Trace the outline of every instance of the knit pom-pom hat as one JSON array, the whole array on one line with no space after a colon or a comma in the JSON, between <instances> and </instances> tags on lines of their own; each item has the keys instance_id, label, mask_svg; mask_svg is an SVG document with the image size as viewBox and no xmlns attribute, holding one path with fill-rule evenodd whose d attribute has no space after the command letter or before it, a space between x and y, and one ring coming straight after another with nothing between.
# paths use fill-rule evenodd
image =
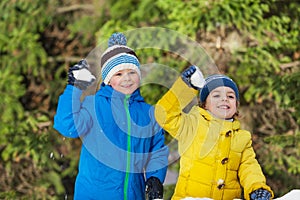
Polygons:
<instances>
[{"instance_id":1,"label":"knit pom-pom hat","mask_svg":"<svg viewBox=\"0 0 300 200\"><path fill-rule=\"evenodd\" d=\"M125 35L121 33L115 33L109 38L108 43L108 49L102 54L101 59L101 74L103 82L107 85L112 77L115 73L121 70L127 69L131 69L135 70L138 74L141 79L140 64L138 58L134 51L130 48L126 46L127 42Z\"/></svg>"},{"instance_id":2,"label":"knit pom-pom hat","mask_svg":"<svg viewBox=\"0 0 300 200\"><path fill-rule=\"evenodd\" d=\"M200 101L201 103L205 102L205 101L207 97L211 91L218 87L223 86L229 87L234 90L237 100L239 100L239 93L238 88L236 84L232 79L227 76L219 74L209 75L205 80L205 83L203 87L200 92Z\"/></svg>"}]
</instances>

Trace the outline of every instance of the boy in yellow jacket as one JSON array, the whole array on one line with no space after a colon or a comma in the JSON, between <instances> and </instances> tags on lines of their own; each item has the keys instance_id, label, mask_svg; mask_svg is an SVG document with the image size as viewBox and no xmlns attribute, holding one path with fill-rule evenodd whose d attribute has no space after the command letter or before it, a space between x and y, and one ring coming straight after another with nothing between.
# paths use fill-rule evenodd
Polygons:
<instances>
[{"instance_id":1,"label":"boy in yellow jacket","mask_svg":"<svg viewBox=\"0 0 300 200\"><path fill-rule=\"evenodd\" d=\"M196 66L191 66L182 73L181 78L178 79L171 88L158 102L155 109L155 116L159 124L171 135L178 140L178 149L180 156L180 170L178 180L172 200L178 200L187 197L207 197L216 200L231 200L237 198L244 198L247 200L267 200L272 199L273 193L269 186L266 185L266 179L258 162L255 157L255 153L252 147L251 133L241 129L240 124L237 118L237 108L239 100L239 95L238 88L234 81L227 76L218 74L209 76L205 80L200 70ZM197 90L200 90L200 106L195 105L187 114L183 110L192 100L195 96Z\"/></svg>"}]
</instances>

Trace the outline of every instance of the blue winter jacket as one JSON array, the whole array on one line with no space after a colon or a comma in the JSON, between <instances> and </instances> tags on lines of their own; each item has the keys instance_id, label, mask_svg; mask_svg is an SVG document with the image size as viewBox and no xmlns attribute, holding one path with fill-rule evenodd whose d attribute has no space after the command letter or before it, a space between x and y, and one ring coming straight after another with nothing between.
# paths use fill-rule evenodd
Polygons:
<instances>
[{"instance_id":1,"label":"blue winter jacket","mask_svg":"<svg viewBox=\"0 0 300 200\"><path fill-rule=\"evenodd\" d=\"M164 144L164 132L155 120L153 107L145 102L138 89L131 95L125 95L116 91L110 86L102 84L100 89L95 95L87 96L81 103L80 98L82 91L68 84L63 93L59 98L57 112L54 118L54 128L66 137L75 138L80 137L82 140L82 146L79 164L79 171L76 179L74 199L99 199L103 200L122 199L134 200L145 199L145 181L152 176L157 177L163 184L166 173L168 162L167 158L168 154L168 148Z\"/></svg>"}]
</instances>

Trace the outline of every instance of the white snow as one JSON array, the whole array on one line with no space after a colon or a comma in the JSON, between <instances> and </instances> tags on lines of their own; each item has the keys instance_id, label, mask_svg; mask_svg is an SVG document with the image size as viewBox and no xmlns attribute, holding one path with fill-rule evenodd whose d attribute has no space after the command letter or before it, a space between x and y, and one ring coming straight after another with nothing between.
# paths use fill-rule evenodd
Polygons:
<instances>
[{"instance_id":1,"label":"white snow","mask_svg":"<svg viewBox=\"0 0 300 200\"><path fill-rule=\"evenodd\" d=\"M273 199L274 200L300 200L300 189L294 189L292 190L286 194L281 197ZM212 200L214 199L208 198L199 198L187 197L181 200ZM233 199L236 200L240 200L238 199Z\"/></svg>"}]
</instances>

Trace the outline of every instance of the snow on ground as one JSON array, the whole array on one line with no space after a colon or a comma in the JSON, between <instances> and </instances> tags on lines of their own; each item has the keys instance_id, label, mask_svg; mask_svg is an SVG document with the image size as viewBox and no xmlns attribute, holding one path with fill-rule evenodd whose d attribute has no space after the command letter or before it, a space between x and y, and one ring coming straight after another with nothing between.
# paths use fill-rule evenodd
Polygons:
<instances>
[{"instance_id":1,"label":"snow on ground","mask_svg":"<svg viewBox=\"0 0 300 200\"><path fill-rule=\"evenodd\" d=\"M300 189L296 189L292 190L286 194L281 197L274 199L272 200L300 200ZM211 200L213 199L207 198L199 198L187 197L181 200ZM234 199L237 200L239 199Z\"/></svg>"}]
</instances>

